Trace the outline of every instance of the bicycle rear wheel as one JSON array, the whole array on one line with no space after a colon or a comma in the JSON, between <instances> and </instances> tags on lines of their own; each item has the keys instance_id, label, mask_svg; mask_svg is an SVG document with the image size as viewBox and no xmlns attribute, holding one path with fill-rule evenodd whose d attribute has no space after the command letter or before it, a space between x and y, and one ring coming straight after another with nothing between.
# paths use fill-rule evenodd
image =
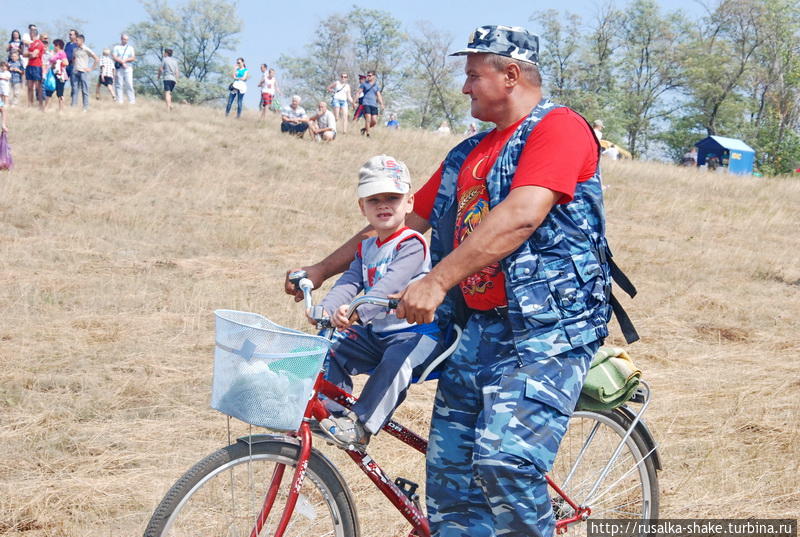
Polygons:
<instances>
[{"instance_id":1,"label":"bicycle rear wheel","mask_svg":"<svg viewBox=\"0 0 800 537\"><path fill-rule=\"evenodd\" d=\"M658 518L659 494L656 467L653 456L648 456L647 444L638 429L634 429L625 442L623 449L610 466L607 475L595 489L595 483L631 424L631 418L620 412L576 411L571 418L569 428L562 443L552 470L549 475L568 497L578 505L591 507L591 519L639 519ZM557 521L574 516L574 511L564 499L554 494L552 501ZM579 524L569 524L566 535L585 535L586 528Z\"/></svg>"},{"instance_id":2,"label":"bicycle rear wheel","mask_svg":"<svg viewBox=\"0 0 800 537\"><path fill-rule=\"evenodd\" d=\"M285 466L284 474L278 494L269 517L260 535L273 536L280 519L299 455L299 445L291 440L265 437L249 437L211 454L196 464L173 485L155 511L144 533L144 537L249 537L270 486L276 467ZM353 502L344 480L329 460L316 450L312 450L305 478L293 516L284 535L288 537L359 537L358 522Z\"/></svg>"}]
</instances>

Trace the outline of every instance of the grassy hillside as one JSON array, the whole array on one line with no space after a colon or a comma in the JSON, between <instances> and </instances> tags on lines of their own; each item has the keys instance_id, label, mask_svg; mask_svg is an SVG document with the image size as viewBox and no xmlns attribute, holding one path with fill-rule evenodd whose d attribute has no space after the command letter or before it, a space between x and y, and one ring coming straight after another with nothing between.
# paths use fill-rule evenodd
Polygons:
<instances>
[{"instance_id":1,"label":"grassy hillside","mask_svg":"<svg viewBox=\"0 0 800 537\"><path fill-rule=\"evenodd\" d=\"M317 259L362 225L353 192L359 164L382 151L407 162L418 185L431 173L456 139L418 131L376 132L370 140L352 134L326 146L279 135L275 117L260 125L247 113L241 121L223 118L221 111L182 107L167 115L160 104L143 102L130 109L93 101L90 113L13 110L9 122L17 169L0 175L0 448L0 535L102 537L138 535L164 492L193 462L226 442L225 418L208 408L213 348L213 310L219 307L261 312L280 324L303 327L301 310L281 292L284 269ZM661 475L663 517L788 517L800 509L798 410L800 406L800 257L797 246L800 181L730 177L641 162L617 162L605 166L609 237L617 260L639 287L640 296L625 303L643 338L629 349L656 392L648 419L657 436L665 468ZM348 469L365 536L407 535L407 525L352 467ZM393 474L421 481L422 457L408 457L396 441L382 435L375 438L375 458ZM400 420L425 430L435 384L414 387L398 415ZM622 343L615 325L611 343Z\"/></svg>"}]
</instances>

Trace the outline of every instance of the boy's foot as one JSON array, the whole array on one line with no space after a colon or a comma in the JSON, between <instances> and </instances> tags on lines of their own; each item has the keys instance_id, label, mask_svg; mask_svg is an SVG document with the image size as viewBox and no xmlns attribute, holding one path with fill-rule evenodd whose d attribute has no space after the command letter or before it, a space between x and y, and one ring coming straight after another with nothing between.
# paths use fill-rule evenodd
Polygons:
<instances>
[{"instance_id":1,"label":"boy's foot","mask_svg":"<svg viewBox=\"0 0 800 537\"><path fill-rule=\"evenodd\" d=\"M343 416L331 416L320 421L320 425L324 433L326 434L339 445L346 448L350 446L363 449L368 444L370 437L369 433L364 427L353 413L351 412Z\"/></svg>"}]
</instances>

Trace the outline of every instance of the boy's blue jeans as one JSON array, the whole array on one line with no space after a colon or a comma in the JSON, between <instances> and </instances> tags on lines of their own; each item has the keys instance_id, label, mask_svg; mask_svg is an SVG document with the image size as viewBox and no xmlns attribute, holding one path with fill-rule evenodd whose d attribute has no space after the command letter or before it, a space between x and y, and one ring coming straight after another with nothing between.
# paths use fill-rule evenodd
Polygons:
<instances>
[{"instance_id":1,"label":"boy's blue jeans","mask_svg":"<svg viewBox=\"0 0 800 537\"><path fill-rule=\"evenodd\" d=\"M326 379L351 393L353 384L350 375L367 373L371 375L352 409L370 433L375 434L388 422L397 406L404 400L413 375L419 375L444 349L441 343L430 336L408 331L388 333L378 333L373 331L371 326L354 325L342 334L332 347L327 360Z\"/></svg>"}]
</instances>

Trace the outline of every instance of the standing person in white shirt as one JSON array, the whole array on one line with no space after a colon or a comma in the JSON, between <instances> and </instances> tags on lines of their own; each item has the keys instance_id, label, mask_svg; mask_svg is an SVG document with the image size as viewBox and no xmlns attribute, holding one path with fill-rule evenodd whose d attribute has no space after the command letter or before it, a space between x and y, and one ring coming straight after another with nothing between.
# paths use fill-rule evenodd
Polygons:
<instances>
[{"instance_id":1,"label":"standing person in white shirt","mask_svg":"<svg viewBox=\"0 0 800 537\"><path fill-rule=\"evenodd\" d=\"M135 104L135 96L133 84L133 64L136 60L134 47L128 44L129 39L127 34L122 33L120 37L120 44L115 46L112 51L112 58L115 62L114 67L116 68L115 85L115 93L117 97L117 102L121 104L124 102L126 97L131 104Z\"/></svg>"},{"instance_id":2,"label":"standing person in white shirt","mask_svg":"<svg viewBox=\"0 0 800 537\"><path fill-rule=\"evenodd\" d=\"M594 133L598 140L601 140L603 136L602 131L604 129L604 125L602 120L598 119L593 122L593 129Z\"/></svg>"},{"instance_id":3,"label":"standing person in white shirt","mask_svg":"<svg viewBox=\"0 0 800 537\"><path fill-rule=\"evenodd\" d=\"M261 114L260 119L265 119L267 109L273 110L273 112L278 110L273 104L278 91L278 84L275 75L275 69L270 68L265 75L259 84L261 88L261 103L260 101Z\"/></svg>"},{"instance_id":4,"label":"standing person in white shirt","mask_svg":"<svg viewBox=\"0 0 800 537\"><path fill-rule=\"evenodd\" d=\"M339 80L333 82L327 88L328 91L333 93L331 104L333 109L333 112L342 130L343 135L347 133L348 103L354 106L353 96L352 98L351 88L348 82L348 73L342 73Z\"/></svg>"}]
</instances>

